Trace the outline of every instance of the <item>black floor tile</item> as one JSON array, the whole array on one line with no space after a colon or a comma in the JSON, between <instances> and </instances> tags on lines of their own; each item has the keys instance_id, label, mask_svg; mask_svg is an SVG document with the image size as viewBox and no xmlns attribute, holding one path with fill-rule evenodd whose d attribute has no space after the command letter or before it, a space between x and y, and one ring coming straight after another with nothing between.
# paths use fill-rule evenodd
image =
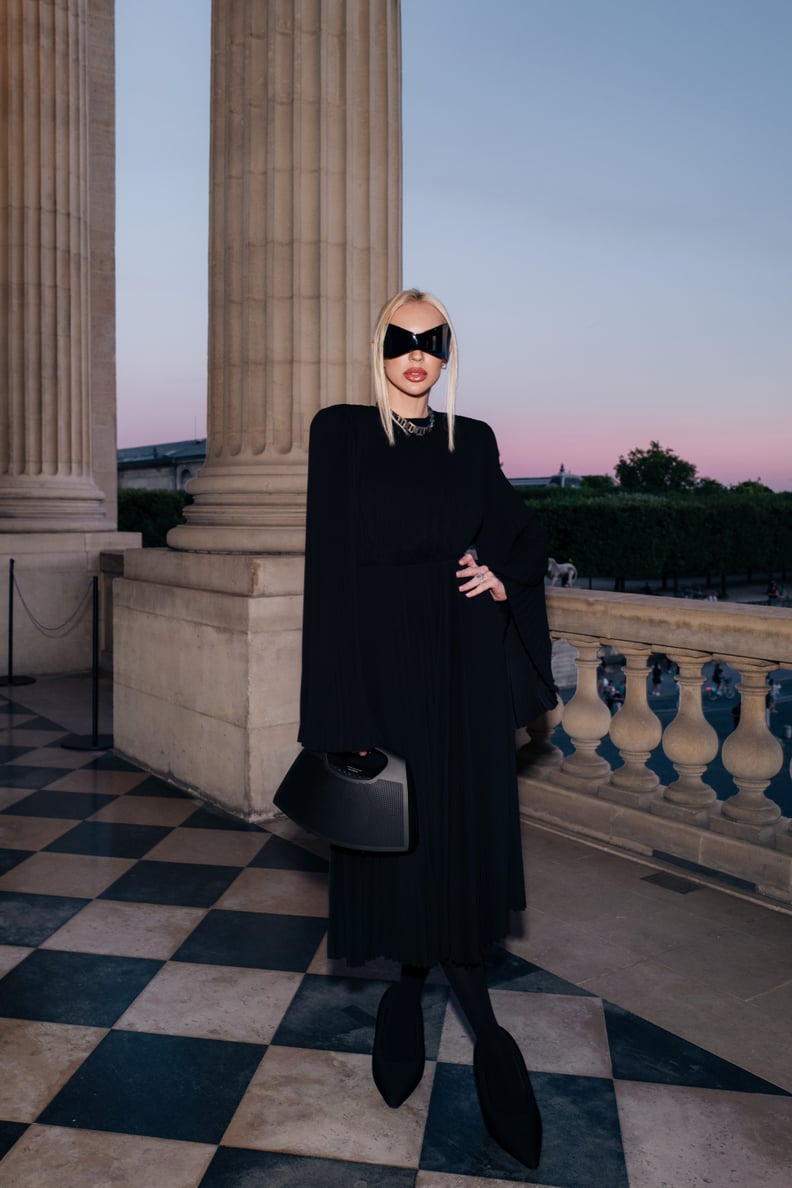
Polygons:
<instances>
[{"instance_id":1,"label":"black floor tile","mask_svg":"<svg viewBox=\"0 0 792 1188\"><path fill-rule=\"evenodd\" d=\"M488 985L492 989L592 997L591 993L511 953L497 945L487 953L486 964Z\"/></svg>"},{"instance_id":2,"label":"black floor tile","mask_svg":"<svg viewBox=\"0 0 792 1188\"><path fill-rule=\"evenodd\" d=\"M313 958L326 929L326 921L313 917L246 912L215 909L209 912L173 956L172 960L299 972L305 971Z\"/></svg>"},{"instance_id":3,"label":"black floor tile","mask_svg":"<svg viewBox=\"0 0 792 1188\"><path fill-rule=\"evenodd\" d=\"M110 1031L39 1117L38 1123L150 1136L166 1139L218 1144L266 1049L263 1045L117 1031Z\"/></svg>"},{"instance_id":4,"label":"black floor tile","mask_svg":"<svg viewBox=\"0 0 792 1188\"><path fill-rule=\"evenodd\" d=\"M27 858L31 856L32 851L9 849L0 849L0 875L4 874L23 861Z\"/></svg>"},{"instance_id":5,"label":"black floor tile","mask_svg":"<svg viewBox=\"0 0 792 1188\"><path fill-rule=\"evenodd\" d=\"M306 871L311 872L326 872L330 868L327 860L284 839L273 835L249 864L249 867Z\"/></svg>"},{"instance_id":6,"label":"black floor tile","mask_svg":"<svg viewBox=\"0 0 792 1188\"><path fill-rule=\"evenodd\" d=\"M92 815L118 798L114 795L48 790L40 790L2 810L9 815L82 820Z\"/></svg>"},{"instance_id":7,"label":"black floor tile","mask_svg":"<svg viewBox=\"0 0 792 1188\"><path fill-rule=\"evenodd\" d=\"M604 1011L612 1061L613 1077L618 1080L628 1080L743 1092L790 1096L787 1092L692 1043L625 1010L605 1002Z\"/></svg>"},{"instance_id":8,"label":"black floor tile","mask_svg":"<svg viewBox=\"0 0 792 1188\"><path fill-rule=\"evenodd\" d=\"M4 1157L19 1138L27 1129L27 1124L7 1121L0 1121L0 1160Z\"/></svg>"},{"instance_id":9,"label":"black floor tile","mask_svg":"<svg viewBox=\"0 0 792 1188\"><path fill-rule=\"evenodd\" d=\"M214 830L221 829L244 832L263 832L262 828L257 825L246 822L229 814L203 807L183 823L182 828L210 829ZM137 795L140 789L135 789Z\"/></svg>"},{"instance_id":10,"label":"black floor tile","mask_svg":"<svg viewBox=\"0 0 792 1188\"><path fill-rule=\"evenodd\" d=\"M21 765L5 764L2 770L2 786L10 788L39 789L71 773L72 768L35 767Z\"/></svg>"},{"instance_id":11,"label":"black floor tile","mask_svg":"<svg viewBox=\"0 0 792 1188\"><path fill-rule=\"evenodd\" d=\"M158 862L141 860L101 894L99 898L131 902L152 903L178 906L211 907L239 875L241 867L217 866L192 863Z\"/></svg>"},{"instance_id":12,"label":"black floor tile","mask_svg":"<svg viewBox=\"0 0 792 1188\"><path fill-rule=\"evenodd\" d=\"M82 770L101 770L114 771L137 772L141 770L138 766L117 755L114 751L110 750L97 757L87 764Z\"/></svg>"},{"instance_id":13,"label":"black floor tile","mask_svg":"<svg viewBox=\"0 0 792 1188\"><path fill-rule=\"evenodd\" d=\"M377 980L306 974L280 1024L272 1042L277 1045L370 1054L372 1049L377 1010L381 997L390 983ZM421 1000L424 1018L426 1054L431 1061L437 1058L448 995L445 986L426 985Z\"/></svg>"},{"instance_id":14,"label":"black floor tile","mask_svg":"<svg viewBox=\"0 0 792 1188\"><path fill-rule=\"evenodd\" d=\"M0 699L0 713L16 714L31 713L27 708L7 697L3 695Z\"/></svg>"},{"instance_id":15,"label":"black floor tile","mask_svg":"<svg viewBox=\"0 0 792 1188\"><path fill-rule=\"evenodd\" d=\"M135 786L133 791L135 796L161 797L171 799L190 799L189 794L183 790L156 777L150 776Z\"/></svg>"},{"instance_id":16,"label":"black floor tile","mask_svg":"<svg viewBox=\"0 0 792 1188\"><path fill-rule=\"evenodd\" d=\"M0 1016L99 1027L111 1027L161 967L163 962L157 960L107 956L39 949L27 957L0 980Z\"/></svg>"},{"instance_id":17,"label":"black floor tile","mask_svg":"<svg viewBox=\"0 0 792 1188\"><path fill-rule=\"evenodd\" d=\"M0 764L4 765L21 755L23 755L33 749L30 745L21 746L9 745L0 745Z\"/></svg>"},{"instance_id":18,"label":"black floor tile","mask_svg":"<svg viewBox=\"0 0 792 1188\"><path fill-rule=\"evenodd\" d=\"M107 822L96 822L84 821L45 847L45 851L129 858L141 858L172 831L171 827L136 825Z\"/></svg>"},{"instance_id":19,"label":"black floor tile","mask_svg":"<svg viewBox=\"0 0 792 1188\"><path fill-rule=\"evenodd\" d=\"M86 905L90 900L85 898L67 897L16 892L0 892L0 944L35 947L49 937Z\"/></svg>"},{"instance_id":20,"label":"black floor tile","mask_svg":"<svg viewBox=\"0 0 792 1188\"><path fill-rule=\"evenodd\" d=\"M363 1188L414 1188L416 1173L411 1169L316 1158L286 1154L220 1147L200 1183L200 1188L298 1188L354 1188L359 1185Z\"/></svg>"},{"instance_id":21,"label":"black floor tile","mask_svg":"<svg viewBox=\"0 0 792 1188\"><path fill-rule=\"evenodd\" d=\"M65 735L67 731L62 725L44 717L35 714L30 710L19 706L14 712L15 713L31 715L28 721L24 722L20 728L27 730L39 730L49 732L60 732Z\"/></svg>"},{"instance_id":22,"label":"black floor tile","mask_svg":"<svg viewBox=\"0 0 792 1188\"><path fill-rule=\"evenodd\" d=\"M530 1074L543 1120L543 1144L540 1168L532 1172L503 1151L486 1132L477 1099L472 1066L437 1064L420 1165L423 1170L532 1184L554 1185L575 1188L629 1188L612 1081L603 1079L534 1073Z\"/></svg>"}]
</instances>

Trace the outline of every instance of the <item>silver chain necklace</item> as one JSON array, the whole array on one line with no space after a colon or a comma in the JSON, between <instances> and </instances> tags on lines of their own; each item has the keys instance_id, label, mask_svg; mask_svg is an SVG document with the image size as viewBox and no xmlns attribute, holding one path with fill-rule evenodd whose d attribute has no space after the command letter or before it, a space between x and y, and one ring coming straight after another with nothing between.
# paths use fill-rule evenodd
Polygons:
<instances>
[{"instance_id":1,"label":"silver chain necklace","mask_svg":"<svg viewBox=\"0 0 792 1188\"><path fill-rule=\"evenodd\" d=\"M430 433L434 426L435 418L433 410L429 408L429 424L420 426L409 420L392 410L391 415L393 422L408 436L415 436L422 437Z\"/></svg>"}]
</instances>

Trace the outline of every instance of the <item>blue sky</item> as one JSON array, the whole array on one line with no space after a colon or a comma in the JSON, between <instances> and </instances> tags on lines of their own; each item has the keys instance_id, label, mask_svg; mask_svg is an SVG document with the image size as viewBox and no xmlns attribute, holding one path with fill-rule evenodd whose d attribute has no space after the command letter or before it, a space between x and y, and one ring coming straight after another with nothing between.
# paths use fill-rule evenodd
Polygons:
<instances>
[{"instance_id":1,"label":"blue sky","mask_svg":"<svg viewBox=\"0 0 792 1188\"><path fill-rule=\"evenodd\" d=\"M792 146L788 128L792 97L792 4L785 0L534 0L403 0L404 282L434 290L452 310L461 348L460 410L493 423L508 474L548 474L561 462L577 473L609 472L621 455L656 438L709 475L727 483L761 476L770 486L791 490L792 306ZM118 223L118 417L120 446L177 439L205 433L209 0L119 0L117 5Z\"/></svg>"}]
</instances>

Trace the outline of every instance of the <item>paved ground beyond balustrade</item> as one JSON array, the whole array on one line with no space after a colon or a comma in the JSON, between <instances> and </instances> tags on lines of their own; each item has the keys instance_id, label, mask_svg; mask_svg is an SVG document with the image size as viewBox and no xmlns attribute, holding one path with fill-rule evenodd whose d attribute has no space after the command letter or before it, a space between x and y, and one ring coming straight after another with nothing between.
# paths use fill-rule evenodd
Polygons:
<instances>
[{"instance_id":1,"label":"paved ground beyond balustrade","mask_svg":"<svg viewBox=\"0 0 792 1188\"><path fill-rule=\"evenodd\" d=\"M86 731L86 690L79 681L41 681L0 699L0 1031L4 1066L0 1080L0 1188L373 1188L502 1188L518 1182L564 1188L788 1188L792 1166L792 917L538 828L525 831L529 908L525 932L491 954L490 974L497 1014L522 1046L543 1112L546 1138L541 1170L529 1174L489 1140L479 1118L472 1073L472 1047L441 978L434 978L424 997L429 1062L422 1086L399 1112L387 1109L371 1083L369 1065L377 1001L394 970L390 965L350 972L325 960L326 862L286 822L261 830L215 814L174 788L113 756L61 749L64 728Z\"/></svg>"}]
</instances>

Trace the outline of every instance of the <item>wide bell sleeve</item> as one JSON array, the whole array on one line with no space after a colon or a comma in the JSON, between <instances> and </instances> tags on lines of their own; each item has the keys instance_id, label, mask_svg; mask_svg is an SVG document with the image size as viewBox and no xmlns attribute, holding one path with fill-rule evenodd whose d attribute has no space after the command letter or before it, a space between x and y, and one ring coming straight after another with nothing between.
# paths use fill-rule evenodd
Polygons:
<instances>
[{"instance_id":1,"label":"wide bell sleeve","mask_svg":"<svg viewBox=\"0 0 792 1188\"><path fill-rule=\"evenodd\" d=\"M355 504L356 500L356 468L355 415L358 409L340 404L321 410L312 421L309 448L299 741L307 748L322 751L351 751L382 745L367 697L357 629L359 602Z\"/></svg>"},{"instance_id":2,"label":"wide bell sleeve","mask_svg":"<svg viewBox=\"0 0 792 1188\"><path fill-rule=\"evenodd\" d=\"M544 581L547 564L546 533L534 511L529 509L502 472L496 439L488 426L482 425L485 474L486 504L484 518L476 543L478 555L505 585L507 601L504 605L506 616L504 646L511 687L516 726L525 726L544 711L554 708L557 702L557 694L551 670L551 644L546 610Z\"/></svg>"}]
</instances>

